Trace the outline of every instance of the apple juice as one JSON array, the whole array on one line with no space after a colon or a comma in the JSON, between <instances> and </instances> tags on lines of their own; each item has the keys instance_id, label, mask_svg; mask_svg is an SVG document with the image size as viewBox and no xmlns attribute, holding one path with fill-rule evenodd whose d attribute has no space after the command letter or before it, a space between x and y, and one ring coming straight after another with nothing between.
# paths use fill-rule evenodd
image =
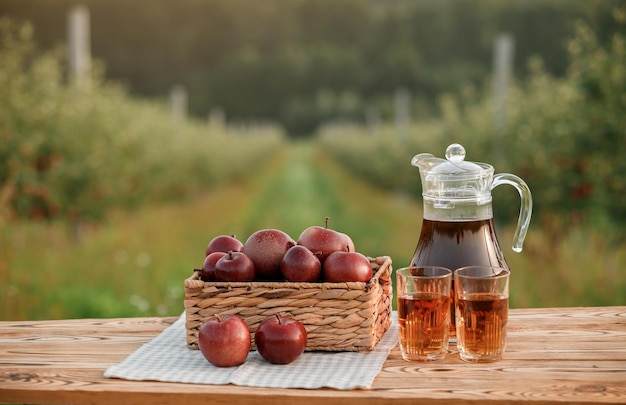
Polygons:
<instances>
[{"instance_id":1,"label":"apple juice","mask_svg":"<svg viewBox=\"0 0 626 405\"><path fill-rule=\"evenodd\" d=\"M458 331L457 335L459 352L462 359L470 361L489 361L499 359L504 351L506 339L506 329L508 321L508 297L489 293L472 293L457 298L457 323Z\"/></svg>"},{"instance_id":2,"label":"apple juice","mask_svg":"<svg viewBox=\"0 0 626 405\"><path fill-rule=\"evenodd\" d=\"M449 335L449 316L450 296L442 293L422 292L414 292L398 297L398 317L400 336L400 344L403 357L407 360L435 360L444 357L448 347Z\"/></svg>"},{"instance_id":3,"label":"apple juice","mask_svg":"<svg viewBox=\"0 0 626 405\"><path fill-rule=\"evenodd\" d=\"M508 269L504 256L499 247L492 218L472 221L444 221L432 220L424 218L422 224L421 232L416 249L410 264L411 266L430 265L446 267L454 272L458 268L473 265L500 266ZM454 274L450 294L451 298L450 307L450 337L456 337L454 298Z\"/></svg>"}]
</instances>

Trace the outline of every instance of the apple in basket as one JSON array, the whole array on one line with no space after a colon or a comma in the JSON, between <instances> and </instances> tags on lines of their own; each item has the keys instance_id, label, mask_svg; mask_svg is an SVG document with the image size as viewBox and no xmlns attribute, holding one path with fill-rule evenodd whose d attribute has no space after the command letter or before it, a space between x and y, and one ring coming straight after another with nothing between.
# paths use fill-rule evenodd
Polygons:
<instances>
[{"instance_id":1,"label":"apple in basket","mask_svg":"<svg viewBox=\"0 0 626 405\"><path fill-rule=\"evenodd\" d=\"M230 281L243 282L254 281L255 277L255 266L251 259L241 252L234 252L230 251L215 263L215 281Z\"/></svg>"},{"instance_id":2,"label":"apple in basket","mask_svg":"<svg viewBox=\"0 0 626 405\"><path fill-rule=\"evenodd\" d=\"M346 238L348 247L348 252L356 252L355 246L353 241L352 239L349 235L345 233L341 233L341 235L342 235Z\"/></svg>"},{"instance_id":3,"label":"apple in basket","mask_svg":"<svg viewBox=\"0 0 626 405\"><path fill-rule=\"evenodd\" d=\"M332 254L327 258L323 265L323 277L325 281L332 282L367 282L372 278L373 273L369 259L361 253L355 252L343 252L339 251Z\"/></svg>"},{"instance_id":4,"label":"apple in basket","mask_svg":"<svg viewBox=\"0 0 626 405\"><path fill-rule=\"evenodd\" d=\"M338 251L349 251L351 242L344 234L328 228L329 217L326 217L326 222L325 227L317 226L312 226L305 229L298 238L297 244L306 247L317 256L322 264L331 253Z\"/></svg>"},{"instance_id":5,"label":"apple in basket","mask_svg":"<svg viewBox=\"0 0 626 405\"><path fill-rule=\"evenodd\" d=\"M243 243L236 238L235 235L219 235L212 239L207 246L205 250L205 257L214 252L221 252L228 253L229 251L238 252L243 249Z\"/></svg>"},{"instance_id":6,"label":"apple in basket","mask_svg":"<svg viewBox=\"0 0 626 405\"><path fill-rule=\"evenodd\" d=\"M288 364L294 361L304 352L307 341L307 335L304 326L298 321L292 318L278 315L267 318L263 321L259 325L255 334L255 341L259 354L267 361L273 364Z\"/></svg>"},{"instance_id":7,"label":"apple in basket","mask_svg":"<svg viewBox=\"0 0 626 405\"><path fill-rule=\"evenodd\" d=\"M222 252L212 252L206 256L201 269L200 270L200 276L203 281L215 281L215 273L216 265L217 261L228 253Z\"/></svg>"},{"instance_id":8,"label":"apple in basket","mask_svg":"<svg viewBox=\"0 0 626 405\"><path fill-rule=\"evenodd\" d=\"M244 320L240 316L232 314L221 314L210 318L199 328L198 343L200 350L206 359L215 366L220 367L230 367L240 365L244 363L251 348L251 335L248 327Z\"/></svg>"},{"instance_id":9,"label":"apple in basket","mask_svg":"<svg viewBox=\"0 0 626 405\"><path fill-rule=\"evenodd\" d=\"M293 240L289 235L282 231L277 229L263 229L253 233L245 242L242 252L248 256L253 262L255 267L257 279L264 280L276 280L280 278L280 262L287 251L297 243Z\"/></svg>"},{"instance_id":10,"label":"apple in basket","mask_svg":"<svg viewBox=\"0 0 626 405\"><path fill-rule=\"evenodd\" d=\"M321 263L317 257L306 247L299 245L295 245L290 248L284 256L280 264L280 269L283 276L287 281L294 282L318 282L321 274Z\"/></svg>"}]
</instances>

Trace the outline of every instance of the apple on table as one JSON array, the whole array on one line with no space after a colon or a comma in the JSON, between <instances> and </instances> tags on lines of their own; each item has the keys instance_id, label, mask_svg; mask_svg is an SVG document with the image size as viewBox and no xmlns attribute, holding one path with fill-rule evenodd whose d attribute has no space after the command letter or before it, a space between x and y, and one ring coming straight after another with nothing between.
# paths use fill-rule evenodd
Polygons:
<instances>
[{"instance_id":1,"label":"apple on table","mask_svg":"<svg viewBox=\"0 0 626 405\"><path fill-rule=\"evenodd\" d=\"M222 315L216 315L210 318L200 327L198 337L198 344L201 352L206 359L215 366L220 367L231 367L240 365L244 363L247 357L251 347L251 333L246 323L240 316L233 314L224 314Z\"/></svg>"},{"instance_id":2,"label":"apple on table","mask_svg":"<svg viewBox=\"0 0 626 405\"><path fill-rule=\"evenodd\" d=\"M273 364L288 364L294 361L304 352L307 341L307 335L306 330L302 324L295 319L277 314L277 315L269 317L262 321L259 325L255 333L255 341L258 352L265 360Z\"/></svg>"}]
</instances>

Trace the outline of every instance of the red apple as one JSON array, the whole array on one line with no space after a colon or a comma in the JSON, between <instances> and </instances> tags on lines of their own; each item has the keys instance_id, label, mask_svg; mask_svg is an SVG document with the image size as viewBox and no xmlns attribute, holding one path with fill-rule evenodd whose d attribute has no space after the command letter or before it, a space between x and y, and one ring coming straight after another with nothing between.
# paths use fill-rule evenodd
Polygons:
<instances>
[{"instance_id":1,"label":"red apple","mask_svg":"<svg viewBox=\"0 0 626 405\"><path fill-rule=\"evenodd\" d=\"M369 259L361 253L355 252L335 252L329 256L323 264L323 280L330 282L366 282L370 280L373 274L372 268Z\"/></svg>"},{"instance_id":2,"label":"red apple","mask_svg":"<svg viewBox=\"0 0 626 405\"><path fill-rule=\"evenodd\" d=\"M226 235L221 235L212 239L207 246L205 250L205 256L207 256L211 253L216 252L222 252L226 253L230 251L237 252L241 251L243 247L242 242L237 239L234 234L230 236Z\"/></svg>"},{"instance_id":3,"label":"red apple","mask_svg":"<svg viewBox=\"0 0 626 405\"><path fill-rule=\"evenodd\" d=\"M318 281L321 273L321 263L317 257L306 247L299 245L293 245L286 253L283 257L280 264L280 269L283 276L287 280L293 282L313 282Z\"/></svg>"},{"instance_id":4,"label":"red apple","mask_svg":"<svg viewBox=\"0 0 626 405\"><path fill-rule=\"evenodd\" d=\"M246 359L251 347L251 335L248 327L243 318L233 314L222 314L210 318L199 328L198 343L200 350L206 359L212 364L218 367L228 367L237 366L243 363Z\"/></svg>"},{"instance_id":5,"label":"red apple","mask_svg":"<svg viewBox=\"0 0 626 405\"><path fill-rule=\"evenodd\" d=\"M213 252L206 256L205 260L204 260L202 268L200 272L200 276L203 281L215 281L215 273L216 265L217 261L228 253L222 252Z\"/></svg>"},{"instance_id":6,"label":"red apple","mask_svg":"<svg viewBox=\"0 0 626 405\"><path fill-rule=\"evenodd\" d=\"M356 252L355 246L353 241L351 237L344 233L341 234L346 238L348 246L348 252Z\"/></svg>"},{"instance_id":7,"label":"red apple","mask_svg":"<svg viewBox=\"0 0 626 405\"><path fill-rule=\"evenodd\" d=\"M326 227L312 226L304 230L299 237L297 243L306 247L317 256L322 264L331 253L338 251L349 251L348 241L343 234L327 227L329 219L330 218L326 217Z\"/></svg>"},{"instance_id":8,"label":"red apple","mask_svg":"<svg viewBox=\"0 0 626 405\"><path fill-rule=\"evenodd\" d=\"M226 254L215 263L215 281L235 281L239 282L250 281L254 281L255 277L255 266L251 259L241 252L233 252L231 251Z\"/></svg>"},{"instance_id":9,"label":"red apple","mask_svg":"<svg viewBox=\"0 0 626 405\"><path fill-rule=\"evenodd\" d=\"M285 254L295 243L291 237L284 232L276 229L263 229L252 234L245 243L242 251L253 261L258 279L275 280L281 278L280 267L280 262Z\"/></svg>"},{"instance_id":10,"label":"red apple","mask_svg":"<svg viewBox=\"0 0 626 405\"><path fill-rule=\"evenodd\" d=\"M292 362L298 358L304 351L307 343L307 335L304 326L298 321L292 318L276 315L266 319L259 325L255 334L255 341L259 354L267 361L274 364L287 364Z\"/></svg>"}]
</instances>

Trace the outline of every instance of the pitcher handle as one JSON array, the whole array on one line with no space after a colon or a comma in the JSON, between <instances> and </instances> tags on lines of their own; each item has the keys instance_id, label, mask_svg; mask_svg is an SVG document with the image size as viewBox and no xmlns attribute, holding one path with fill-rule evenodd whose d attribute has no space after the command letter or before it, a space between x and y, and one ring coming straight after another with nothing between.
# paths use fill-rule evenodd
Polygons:
<instances>
[{"instance_id":1,"label":"pitcher handle","mask_svg":"<svg viewBox=\"0 0 626 405\"><path fill-rule=\"evenodd\" d=\"M518 253L522 251L523 243L527 233L532 213L532 196L529 188L525 182L520 178L512 174L504 173L494 175L491 190L502 184L507 184L516 188L521 198L521 204L517 227L513 239L512 250Z\"/></svg>"}]
</instances>

